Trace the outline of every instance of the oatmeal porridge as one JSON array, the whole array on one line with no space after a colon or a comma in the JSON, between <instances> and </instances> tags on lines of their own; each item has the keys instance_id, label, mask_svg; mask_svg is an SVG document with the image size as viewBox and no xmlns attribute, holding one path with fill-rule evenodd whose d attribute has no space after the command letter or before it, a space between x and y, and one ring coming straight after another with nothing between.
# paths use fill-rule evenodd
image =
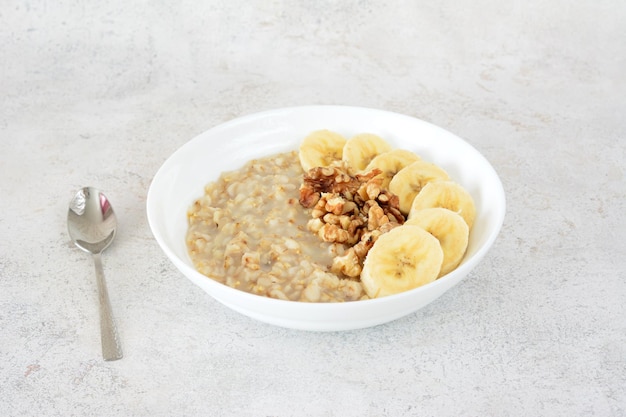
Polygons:
<instances>
[{"instance_id":1,"label":"oatmeal porridge","mask_svg":"<svg viewBox=\"0 0 626 417\"><path fill-rule=\"evenodd\" d=\"M325 242L307 228L312 209L304 209L299 202L303 171L295 151L248 162L242 169L224 174L215 182L206 186L205 195L195 202L188 212L189 227L187 237L187 246L194 265L199 272L231 287L252 293L286 300L318 302L359 300L367 297L358 279L340 277L328 270L335 257L344 255L344 245L336 242Z\"/></svg>"}]
</instances>

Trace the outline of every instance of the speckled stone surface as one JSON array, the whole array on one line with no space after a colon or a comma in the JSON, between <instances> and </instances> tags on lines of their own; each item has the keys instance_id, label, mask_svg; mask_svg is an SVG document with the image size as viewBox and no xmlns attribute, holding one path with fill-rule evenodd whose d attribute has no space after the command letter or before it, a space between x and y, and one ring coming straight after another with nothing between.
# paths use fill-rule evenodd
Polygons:
<instances>
[{"instance_id":1,"label":"speckled stone surface","mask_svg":"<svg viewBox=\"0 0 626 417\"><path fill-rule=\"evenodd\" d=\"M172 1L7 1L0 11L0 416L626 416L626 22L626 3L619 1L435 2L417 1ZM375 328L339 333L307 333L261 324L223 307L185 279L163 255L147 227L145 197L153 174L173 151L202 131L235 117L272 108L307 104L346 104L393 110L435 123L465 138L488 158L501 176L507 195L507 214L501 235L484 261L466 280L432 304L408 317ZM117 239L102 259L125 353L122 361L103 362L100 355L96 284L91 259L70 244L65 223L68 202L75 191L86 184L102 188L113 203L121 223Z\"/></svg>"}]
</instances>

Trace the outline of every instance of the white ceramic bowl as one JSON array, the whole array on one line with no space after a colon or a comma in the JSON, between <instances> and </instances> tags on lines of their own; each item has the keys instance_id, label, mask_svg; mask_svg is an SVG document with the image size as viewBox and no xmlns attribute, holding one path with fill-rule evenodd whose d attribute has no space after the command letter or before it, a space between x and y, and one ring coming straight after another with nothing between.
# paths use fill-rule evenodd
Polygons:
<instances>
[{"instance_id":1,"label":"white ceramic bowl","mask_svg":"<svg viewBox=\"0 0 626 417\"><path fill-rule=\"evenodd\" d=\"M267 323L290 328L318 331L335 331L369 327L394 320L414 312L433 301L462 280L484 257L499 233L505 215L505 197L500 178L487 160L473 147L452 133L428 123L408 116L373 109L337 106L308 106L273 110L242 117L212 128L188 142L168 158L156 174L149 189L147 201L147 214L150 227L158 243L167 256L185 276L221 303L245 315ZM432 283L407 292L378 299L341 303L309 303L278 300L255 295L231 288L196 272L186 250L187 210L195 199L203 195L205 185L219 176L221 172L236 169L251 159L297 149L301 140L310 132L319 129L330 129L349 137L357 133L368 132L378 134L396 147L410 150L445 169L452 179L464 186L475 199L477 214L465 258L457 269Z\"/></svg>"}]
</instances>

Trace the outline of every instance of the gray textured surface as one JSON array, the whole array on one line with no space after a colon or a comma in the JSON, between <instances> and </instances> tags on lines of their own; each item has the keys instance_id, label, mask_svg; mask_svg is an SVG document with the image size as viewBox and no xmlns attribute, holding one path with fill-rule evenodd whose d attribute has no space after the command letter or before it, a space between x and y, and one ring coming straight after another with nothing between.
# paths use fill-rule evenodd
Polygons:
<instances>
[{"instance_id":1,"label":"gray textured surface","mask_svg":"<svg viewBox=\"0 0 626 417\"><path fill-rule=\"evenodd\" d=\"M623 1L479 2L371 1L322 2L164 1L156 2L36 1L3 3L0 15L0 236L0 414L4 416L160 416L179 415L304 416L517 415L626 416L626 218L626 5ZM168 155L195 135L230 118L266 109L303 104L344 104L382 108L422 118L459 134L484 153L500 174L507 193L508 211L502 233L489 255L468 279L424 310L393 323L362 331L322 334L292 331L261 324L226 309L186 281L163 256L147 227L144 206L150 179ZM91 259L70 245L65 226L66 206L75 190L86 184L99 186L114 203L121 225L118 237L103 259L125 353L124 360L107 364L100 359L95 279Z\"/></svg>"}]
</instances>

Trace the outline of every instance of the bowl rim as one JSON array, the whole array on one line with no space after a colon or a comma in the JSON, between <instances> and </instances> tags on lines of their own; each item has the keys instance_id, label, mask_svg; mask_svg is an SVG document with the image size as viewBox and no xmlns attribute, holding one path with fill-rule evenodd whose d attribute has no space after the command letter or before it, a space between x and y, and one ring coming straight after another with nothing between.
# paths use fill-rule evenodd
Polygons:
<instances>
[{"instance_id":1,"label":"bowl rim","mask_svg":"<svg viewBox=\"0 0 626 417\"><path fill-rule=\"evenodd\" d=\"M243 115L218 124L202 132L186 142L168 156L156 172L149 186L146 202L148 224L155 239L165 254L185 276L201 287L205 285L213 288L219 293L234 297L238 297L252 304L262 305L266 304L288 310L294 309L316 312L320 311L340 313L348 309L363 308L388 303L393 300L401 301L413 297L418 293L430 291L443 286L454 285L471 272L491 248L502 228L506 211L506 198L502 183L497 173L489 161L471 144L457 135L439 126L415 117L391 111L367 107L340 105L303 105L305 106L282 107ZM482 159L483 167L488 170L497 187L493 194L498 200L493 202L497 210L491 214L497 216L492 227L483 243L470 258L464 259L461 265L446 275L426 285L400 293L380 298L332 303L283 300L250 293L230 287L202 274L179 257L168 245L162 231L158 226L156 219L158 215L155 202L158 186L169 166L176 160L177 156L200 141L206 140L213 134L243 123L291 112L307 112L309 111L357 111L368 113L384 114L394 117L407 118L414 122L421 123L455 137L474 152L475 156ZM228 304L228 302L218 299L221 303ZM213 291L210 295L217 299Z\"/></svg>"}]
</instances>

